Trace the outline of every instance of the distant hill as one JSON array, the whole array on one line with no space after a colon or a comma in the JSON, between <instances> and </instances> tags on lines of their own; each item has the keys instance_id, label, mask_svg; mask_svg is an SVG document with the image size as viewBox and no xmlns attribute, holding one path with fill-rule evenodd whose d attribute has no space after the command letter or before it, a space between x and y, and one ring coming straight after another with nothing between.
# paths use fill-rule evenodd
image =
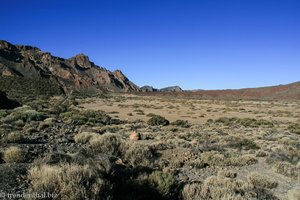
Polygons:
<instances>
[{"instance_id":1,"label":"distant hill","mask_svg":"<svg viewBox=\"0 0 300 200\"><path fill-rule=\"evenodd\" d=\"M182 92L183 90L178 86L172 86L159 89L155 88L151 86L144 86L140 88L142 92Z\"/></svg>"},{"instance_id":2,"label":"distant hill","mask_svg":"<svg viewBox=\"0 0 300 200\"><path fill-rule=\"evenodd\" d=\"M172 87L166 87L159 90L162 92L182 92L183 90L178 86L170 86Z\"/></svg>"},{"instance_id":3,"label":"distant hill","mask_svg":"<svg viewBox=\"0 0 300 200\"><path fill-rule=\"evenodd\" d=\"M256 100L300 100L300 82L296 82L290 84L274 86L254 88L250 88L231 90L233 89L223 90L197 90L189 91L187 90L179 92L172 92L148 93L146 94L152 95L163 96L172 95L177 96L194 98L209 99L229 99L229 100L233 99Z\"/></svg>"},{"instance_id":4,"label":"distant hill","mask_svg":"<svg viewBox=\"0 0 300 200\"><path fill-rule=\"evenodd\" d=\"M119 70L112 72L102 67L99 67L89 60L88 55L80 54L68 59L59 58L52 55L48 52L44 52L36 47L21 45L14 45L6 41L0 40L0 90L10 93L24 95L31 94L44 95L42 94L50 95L64 93L69 93L70 91L83 92L95 92L99 93L104 92L123 92L140 91L139 87L133 83Z\"/></svg>"}]
</instances>

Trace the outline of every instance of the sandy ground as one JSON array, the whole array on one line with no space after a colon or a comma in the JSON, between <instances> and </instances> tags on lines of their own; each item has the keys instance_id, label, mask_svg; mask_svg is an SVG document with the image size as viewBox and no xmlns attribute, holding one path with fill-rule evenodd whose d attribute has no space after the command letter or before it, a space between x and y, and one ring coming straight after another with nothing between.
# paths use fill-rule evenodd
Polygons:
<instances>
[{"instance_id":1,"label":"sandy ground","mask_svg":"<svg viewBox=\"0 0 300 200\"><path fill-rule=\"evenodd\" d=\"M268 101L247 101L209 100L185 99L162 97L150 97L130 95L117 95L107 99L95 98L80 100L80 107L84 109L98 110L102 110L114 116L124 120L128 120L132 121L140 119L145 121L150 118L147 115L151 113L163 116L169 120L174 121L179 119L188 121L193 124L205 123L209 119L216 119L222 117L254 118L259 119L264 119L276 122L288 123L289 122L300 122L300 102Z\"/></svg>"}]
</instances>

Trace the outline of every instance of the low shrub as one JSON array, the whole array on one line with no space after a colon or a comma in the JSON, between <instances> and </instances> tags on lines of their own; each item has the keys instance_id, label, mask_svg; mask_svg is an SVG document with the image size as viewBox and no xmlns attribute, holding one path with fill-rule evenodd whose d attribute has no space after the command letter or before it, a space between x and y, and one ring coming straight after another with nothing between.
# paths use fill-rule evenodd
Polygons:
<instances>
[{"instance_id":1,"label":"low shrub","mask_svg":"<svg viewBox=\"0 0 300 200\"><path fill-rule=\"evenodd\" d=\"M256 120L258 119L248 118L244 118L242 119L234 117L235 118L233 118L222 117L215 120L216 123L221 123L227 126L229 126L233 125L238 124L242 125L246 127L250 127L254 128L259 127L271 128L275 126L274 125L272 122L262 119Z\"/></svg>"},{"instance_id":2,"label":"low shrub","mask_svg":"<svg viewBox=\"0 0 300 200\"><path fill-rule=\"evenodd\" d=\"M201 188L202 184L197 182L193 183L192 183L184 185L184 186L182 190L181 195L183 200L191 200L202 199L201 192Z\"/></svg>"},{"instance_id":3,"label":"low shrub","mask_svg":"<svg viewBox=\"0 0 300 200\"><path fill-rule=\"evenodd\" d=\"M275 172L286 176L289 177L293 178L297 178L299 176L300 172L300 170L295 166L287 162L280 162L274 165Z\"/></svg>"},{"instance_id":4,"label":"low shrub","mask_svg":"<svg viewBox=\"0 0 300 200\"><path fill-rule=\"evenodd\" d=\"M81 110L83 111L76 110L73 110L63 113L60 114L60 117L65 120L69 120L70 119L78 124L84 124L89 123L107 125L112 124L112 118L103 111Z\"/></svg>"},{"instance_id":5,"label":"low shrub","mask_svg":"<svg viewBox=\"0 0 300 200\"><path fill-rule=\"evenodd\" d=\"M200 199L212 199L216 200L229 199L239 200L246 199L251 199L253 198L253 194L254 186L250 183L246 181L232 179L213 176L211 177L207 178L204 182L201 189Z\"/></svg>"},{"instance_id":6,"label":"low shrub","mask_svg":"<svg viewBox=\"0 0 300 200\"><path fill-rule=\"evenodd\" d=\"M151 126L158 126L162 125L160 126L165 126L169 125L169 121L163 117L158 115L156 115L152 116L148 121L147 124Z\"/></svg>"},{"instance_id":7,"label":"low shrub","mask_svg":"<svg viewBox=\"0 0 300 200\"><path fill-rule=\"evenodd\" d=\"M254 186L258 188L271 189L276 188L278 186L278 182L277 181L273 181L271 180L267 177L257 173L253 173L248 176L248 181L254 185Z\"/></svg>"},{"instance_id":8,"label":"low shrub","mask_svg":"<svg viewBox=\"0 0 300 200\"><path fill-rule=\"evenodd\" d=\"M166 198L170 198L174 197L177 192L178 184L176 180L172 175L168 173L164 173L160 171L155 171L149 175L148 180L151 185L158 190L161 195Z\"/></svg>"},{"instance_id":9,"label":"low shrub","mask_svg":"<svg viewBox=\"0 0 300 200\"><path fill-rule=\"evenodd\" d=\"M76 134L74 137L75 142L77 143L84 144L88 143L91 139L93 137L97 136L97 134L96 133L88 132L83 132Z\"/></svg>"},{"instance_id":10,"label":"low shrub","mask_svg":"<svg viewBox=\"0 0 300 200\"><path fill-rule=\"evenodd\" d=\"M17 163L25 161L25 152L21 149L18 147L13 147L15 146L11 147L10 147L3 152L3 160L7 163Z\"/></svg>"},{"instance_id":11,"label":"low shrub","mask_svg":"<svg viewBox=\"0 0 300 200\"><path fill-rule=\"evenodd\" d=\"M110 195L111 188L108 181L104 179L102 174L97 170L88 165L63 164L61 165L49 165L35 166L30 169L28 173L28 180L30 181L30 185L28 191L30 193L34 193L41 194L48 193L56 195L54 199L61 199L65 200L72 199L72 200L79 199L107 199Z\"/></svg>"},{"instance_id":12,"label":"low shrub","mask_svg":"<svg viewBox=\"0 0 300 200\"><path fill-rule=\"evenodd\" d=\"M92 150L96 151L95 152L108 154L110 155L117 156L117 157L121 155L123 150L123 146L124 144L120 136L120 135L113 133L107 133L105 134L96 136L92 138L91 139L89 142L91 145Z\"/></svg>"},{"instance_id":13,"label":"low shrub","mask_svg":"<svg viewBox=\"0 0 300 200\"><path fill-rule=\"evenodd\" d=\"M136 167L137 166L143 166L147 167L151 166L155 156L154 154L154 150L151 148L147 146L138 144L131 144L127 149L124 156L124 159L129 162L132 166Z\"/></svg>"},{"instance_id":14,"label":"low shrub","mask_svg":"<svg viewBox=\"0 0 300 200\"><path fill-rule=\"evenodd\" d=\"M27 106L23 106L15 109L7 116L1 119L2 122L5 123L11 123L15 121L22 120L23 122L38 121L44 120L46 118L46 114L32 109L31 107Z\"/></svg>"},{"instance_id":15,"label":"low shrub","mask_svg":"<svg viewBox=\"0 0 300 200\"><path fill-rule=\"evenodd\" d=\"M2 142L5 143L23 143L27 141L23 134L19 132L13 132L9 134L6 137L2 138Z\"/></svg>"},{"instance_id":16,"label":"low shrub","mask_svg":"<svg viewBox=\"0 0 300 200\"><path fill-rule=\"evenodd\" d=\"M247 150L252 149L260 149L260 148L254 141L244 138L239 138L237 137L235 138L228 143L228 146L234 148Z\"/></svg>"},{"instance_id":17,"label":"low shrub","mask_svg":"<svg viewBox=\"0 0 300 200\"><path fill-rule=\"evenodd\" d=\"M172 121L171 125L178 126L185 128L189 128L190 126L190 125L187 120L177 120L173 122Z\"/></svg>"}]
</instances>

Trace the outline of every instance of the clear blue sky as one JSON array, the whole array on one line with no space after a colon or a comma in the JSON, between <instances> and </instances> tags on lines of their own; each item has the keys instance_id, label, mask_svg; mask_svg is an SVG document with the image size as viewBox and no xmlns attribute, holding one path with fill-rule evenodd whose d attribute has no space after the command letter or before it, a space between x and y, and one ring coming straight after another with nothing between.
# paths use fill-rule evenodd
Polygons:
<instances>
[{"instance_id":1,"label":"clear blue sky","mask_svg":"<svg viewBox=\"0 0 300 200\"><path fill-rule=\"evenodd\" d=\"M300 0L294 0L159 0L101 0L97 1L41 0L2 0L0 16L0 38L16 44L27 44L36 46L57 56L67 58L79 53L86 53L94 63L112 70L120 69L134 82L139 86L152 85L158 88L173 85L179 85L185 89L215 89L253 87L260 86L283 84L300 80Z\"/></svg>"}]
</instances>

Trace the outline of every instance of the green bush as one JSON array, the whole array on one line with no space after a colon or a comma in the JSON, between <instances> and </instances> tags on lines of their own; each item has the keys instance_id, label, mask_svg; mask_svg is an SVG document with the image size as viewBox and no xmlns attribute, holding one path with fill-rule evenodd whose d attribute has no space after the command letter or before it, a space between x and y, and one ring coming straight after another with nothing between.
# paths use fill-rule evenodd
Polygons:
<instances>
[{"instance_id":1,"label":"green bush","mask_svg":"<svg viewBox=\"0 0 300 200\"><path fill-rule=\"evenodd\" d=\"M1 119L2 122L7 123L11 123L18 120L21 120L25 122L34 121L39 121L43 120L47 117L45 113L39 112L35 110L28 106L24 106L15 109L7 116Z\"/></svg>"},{"instance_id":2,"label":"green bush","mask_svg":"<svg viewBox=\"0 0 300 200\"><path fill-rule=\"evenodd\" d=\"M190 126L190 125L187 120L177 120L173 122L172 121L171 125L178 126L185 128L189 128Z\"/></svg>"},{"instance_id":3,"label":"green bush","mask_svg":"<svg viewBox=\"0 0 300 200\"><path fill-rule=\"evenodd\" d=\"M74 110L63 113L61 113L60 116L62 119L66 120L70 119L78 123L79 124L91 123L96 124L108 125L116 122L117 121L113 121L111 117L104 112L102 111L83 110L81 111L77 110Z\"/></svg>"},{"instance_id":4,"label":"green bush","mask_svg":"<svg viewBox=\"0 0 300 200\"><path fill-rule=\"evenodd\" d=\"M157 189L162 196L166 198L170 198L174 197L176 193L178 188L178 184L176 180L172 175L168 173L164 173L160 171L156 171L149 175L148 180L153 187Z\"/></svg>"},{"instance_id":5,"label":"green bush","mask_svg":"<svg viewBox=\"0 0 300 200\"><path fill-rule=\"evenodd\" d=\"M234 148L249 150L250 149L260 149L260 148L254 141L244 138L245 139L240 138L237 138L233 139L233 140L229 142L228 146Z\"/></svg>"}]
</instances>

